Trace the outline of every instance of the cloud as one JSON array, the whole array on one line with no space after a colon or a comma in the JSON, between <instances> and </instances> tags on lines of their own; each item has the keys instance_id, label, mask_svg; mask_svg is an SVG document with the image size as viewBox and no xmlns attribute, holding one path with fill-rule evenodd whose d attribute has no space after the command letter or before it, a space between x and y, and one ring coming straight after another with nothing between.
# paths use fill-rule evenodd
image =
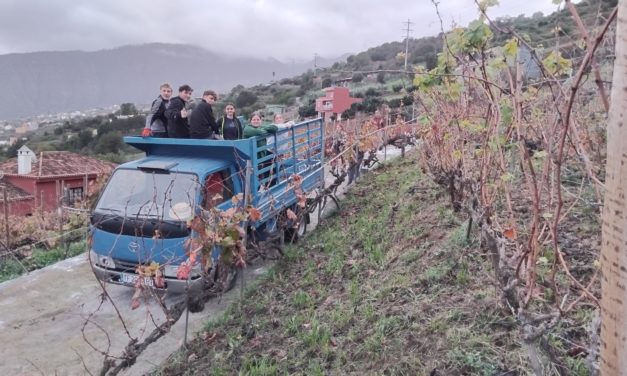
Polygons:
<instances>
[{"instance_id":1,"label":"cloud","mask_svg":"<svg viewBox=\"0 0 627 376\"><path fill-rule=\"evenodd\" d=\"M283 60L310 60L316 52L320 56L335 57L344 53L357 52L388 42L403 40L405 24L409 18L412 23L410 36L415 38L437 34L440 30L440 23L433 4L427 0L319 0L315 1L295 0L230 0L226 1L196 0L167 1L163 0L109 0L105 1L73 0L3 0L0 4L0 54L48 50L96 50L130 44L158 42L193 44L226 54L277 58ZM478 15L473 0L439 0L439 7L445 30L453 24L465 25ZM516 16L522 13L529 15L537 11L548 13L557 8L548 0L502 0L501 5L491 10L490 14L496 17L507 15Z\"/></svg>"}]
</instances>

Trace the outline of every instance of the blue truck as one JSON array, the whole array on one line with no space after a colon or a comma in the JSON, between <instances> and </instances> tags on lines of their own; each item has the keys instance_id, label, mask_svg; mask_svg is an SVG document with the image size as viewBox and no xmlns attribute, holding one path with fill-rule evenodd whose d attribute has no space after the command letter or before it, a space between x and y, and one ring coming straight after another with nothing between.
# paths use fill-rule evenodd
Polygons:
<instances>
[{"instance_id":1,"label":"blue truck","mask_svg":"<svg viewBox=\"0 0 627 376\"><path fill-rule=\"evenodd\" d=\"M126 143L144 152L146 157L119 165L112 174L91 213L89 243L90 262L97 278L103 282L131 286L143 285L175 293L200 289L206 285L206 273L198 262L192 266L190 275L186 281L176 277L180 264L188 261L189 251L185 245L199 234L190 227L189 218L199 215L210 206L224 212L237 205L232 196L244 197L247 206L257 209L257 219L246 223L247 232L261 238L286 230L277 221L289 211L296 212L299 199L293 181L298 180L302 192L311 192L324 187L324 128L322 119L314 119L278 131L265 146L259 146L255 138L236 140L213 140L124 137ZM164 282L155 284L154 278L137 273L140 265L156 265ZM211 255L213 265L218 265L220 250L215 248ZM303 218L294 227L302 230L308 218Z\"/></svg>"}]
</instances>

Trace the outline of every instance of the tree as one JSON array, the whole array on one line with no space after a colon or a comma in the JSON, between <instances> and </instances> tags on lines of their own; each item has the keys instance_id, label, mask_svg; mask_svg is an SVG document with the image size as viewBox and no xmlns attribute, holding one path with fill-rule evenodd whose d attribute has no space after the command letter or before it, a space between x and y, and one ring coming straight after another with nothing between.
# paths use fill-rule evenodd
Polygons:
<instances>
[{"instance_id":1,"label":"tree","mask_svg":"<svg viewBox=\"0 0 627 376\"><path fill-rule=\"evenodd\" d=\"M27 141L23 139L18 139L15 143L8 148L5 154L7 158L13 158L17 156L17 150L23 146Z\"/></svg>"},{"instance_id":2,"label":"tree","mask_svg":"<svg viewBox=\"0 0 627 376\"><path fill-rule=\"evenodd\" d=\"M377 82L383 84L385 83L385 73L383 72L379 72L377 75Z\"/></svg>"},{"instance_id":3,"label":"tree","mask_svg":"<svg viewBox=\"0 0 627 376\"><path fill-rule=\"evenodd\" d=\"M258 97L253 93L252 92L247 90L242 90L238 95L235 101L235 105L240 108L243 107L249 106L253 104L257 101Z\"/></svg>"},{"instance_id":4,"label":"tree","mask_svg":"<svg viewBox=\"0 0 627 376\"><path fill-rule=\"evenodd\" d=\"M125 115L127 116L132 115L136 115L138 112L134 104L132 103L122 103L120 107L120 115Z\"/></svg>"},{"instance_id":5,"label":"tree","mask_svg":"<svg viewBox=\"0 0 627 376\"><path fill-rule=\"evenodd\" d=\"M317 113L315 109L315 99L311 100L310 100L308 104L304 106L299 107L298 112L300 117L305 118L316 116Z\"/></svg>"},{"instance_id":6,"label":"tree","mask_svg":"<svg viewBox=\"0 0 627 376\"><path fill-rule=\"evenodd\" d=\"M627 37L627 0L620 0L618 6L615 61L612 81L611 104L607 129L607 154L604 207L602 217L601 269L603 274L602 282L600 367L602 375L624 375L627 370L627 316L625 312L627 308L627 187L627 148L623 145L627 137Z\"/></svg>"},{"instance_id":7,"label":"tree","mask_svg":"<svg viewBox=\"0 0 627 376\"><path fill-rule=\"evenodd\" d=\"M108 132L98 138L95 144L94 149L95 152L100 154L113 153L118 153L119 151L124 145L122 141L121 135L116 132Z\"/></svg>"},{"instance_id":8,"label":"tree","mask_svg":"<svg viewBox=\"0 0 627 376\"><path fill-rule=\"evenodd\" d=\"M88 129L86 129L79 132L77 139L77 146L80 150L81 149L89 145L89 144L93 139L93 135L92 130Z\"/></svg>"}]
</instances>

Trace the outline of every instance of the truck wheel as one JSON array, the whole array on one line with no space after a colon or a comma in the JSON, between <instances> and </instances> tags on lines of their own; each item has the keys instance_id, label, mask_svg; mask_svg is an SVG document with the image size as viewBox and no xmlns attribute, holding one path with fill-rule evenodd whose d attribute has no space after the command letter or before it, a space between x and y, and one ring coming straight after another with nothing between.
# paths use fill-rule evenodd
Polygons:
<instances>
[{"instance_id":1,"label":"truck wheel","mask_svg":"<svg viewBox=\"0 0 627 376\"><path fill-rule=\"evenodd\" d=\"M297 227L296 228L292 227L285 229L285 241L292 244L296 243L299 239L305 235L307 227L309 220L309 214L305 213L302 217Z\"/></svg>"}]
</instances>

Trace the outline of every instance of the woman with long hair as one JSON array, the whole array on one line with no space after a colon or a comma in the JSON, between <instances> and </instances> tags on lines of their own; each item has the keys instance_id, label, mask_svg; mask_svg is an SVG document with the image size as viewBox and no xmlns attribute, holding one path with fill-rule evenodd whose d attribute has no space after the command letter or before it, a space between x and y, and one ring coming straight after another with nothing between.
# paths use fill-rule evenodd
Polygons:
<instances>
[{"instance_id":1,"label":"woman with long hair","mask_svg":"<svg viewBox=\"0 0 627 376\"><path fill-rule=\"evenodd\" d=\"M240 121L237 117L235 113L235 108L232 103L228 103L225 107L224 114L217 122L218 128L218 134L221 135L224 140L235 140L243 138L243 129L242 125Z\"/></svg>"}]
</instances>

